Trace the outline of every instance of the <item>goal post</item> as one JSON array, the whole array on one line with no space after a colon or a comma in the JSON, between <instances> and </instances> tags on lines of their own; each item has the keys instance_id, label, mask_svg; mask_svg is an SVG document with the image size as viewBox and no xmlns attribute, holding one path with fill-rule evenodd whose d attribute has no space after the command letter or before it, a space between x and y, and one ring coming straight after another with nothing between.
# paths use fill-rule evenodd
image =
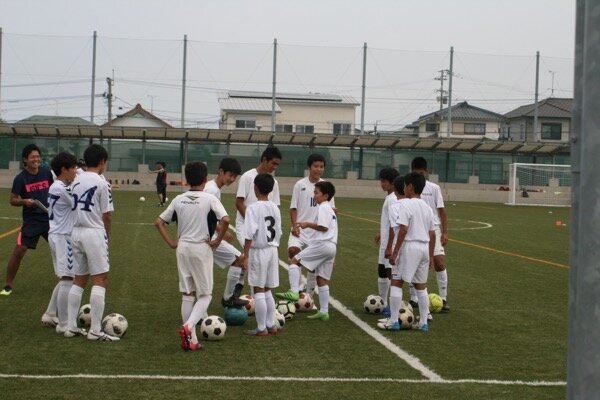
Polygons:
<instances>
[{"instance_id":1,"label":"goal post","mask_svg":"<svg viewBox=\"0 0 600 400\"><path fill-rule=\"evenodd\" d=\"M509 165L509 196L507 205L525 205L567 207L571 206L571 165L517 163L513 163Z\"/></svg>"}]
</instances>

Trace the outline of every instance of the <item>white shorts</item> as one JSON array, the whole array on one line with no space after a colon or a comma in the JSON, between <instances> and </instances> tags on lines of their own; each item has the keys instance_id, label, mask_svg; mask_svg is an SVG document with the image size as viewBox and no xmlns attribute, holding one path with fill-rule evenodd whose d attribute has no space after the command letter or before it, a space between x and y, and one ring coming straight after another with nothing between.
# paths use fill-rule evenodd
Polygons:
<instances>
[{"instance_id":1,"label":"white shorts","mask_svg":"<svg viewBox=\"0 0 600 400\"><path fill-rule=\"evenodd\" d=\"M306 248L297 254L295 257L302 265L310 271L327 280L330 280L334 264L336 253L336 244L329 241L323 242L313 242Z\"/></svg>"},{"instance_id":2,"label":"white shorts","mask_svg":"<svg viewBox=\"0 0 600 400\"><path fill-rule=\"evenodd\" d=\"M392 267L392 278L401 280L410 283L427 283L429 264L429 243L426 242L411 241L402 243L397 263Z\"/></svg>"},{"instance_id":3,"label":"white shorts","mask_svg":"<svg viewBox=\"0 0 600 400\"><path fill-rule=\"evenodd\" d=\"M298 237L295 236L290 232L288 240L288 249L292 247L295 247L301 250L307 247L309 240L309 235L304 231L306 230L300 230L300 236Z\"/></svg>"},{"instance_id":4,"label":"white shorts","mask_svg":"<svg viewBox=\"0 0 600 400\"><path fill-rule=\"evenodd\" d=\"M214 263L218 266L223 269L233 264L237 258L241 255L241 252L230 243L224 240L223 239L217 249L213 250L213 257Z\"/></svg>"},{"instance_id":5,"label":"white shorts","mask_svg":"<svg viewBox=\"0 0 600 400\"><path fill-rule=\"evenodd\" d=\"M211 295L213 288L213 252L207 242L198 243L180 242L178 244L176 251L177 264L179 276L179 288L182 293L190 293L194 292L197 298L202 295Z\"/></svg>"},{"instance_id":6,"label":"white shorts","mask_svg":"<svg viewBox=\"0 0 600 400\"><path fill-rule=\"evenodd\" d=\"M279 286L279 265L278 248L270 246L265 248L251 248L249 253L248 268L248 282L250 286L262 288L275 288Z\"/></svg>"},{"instance_id":7,"label":"white shorts","mask_svg":"<svg viewBox=\"0 0 600 400\"><path fill-rule=\"evenodd\" d=\"M387 268L388 269L393 267L391 263L390 265L389 259L385 258L385 246L384 248L380 247L379 249L379 253L378 264L383 264L385 268Z\"/></svg>"},{"instance_id":8,"label":"white shorts","mask_svg":"<svg viewBox=\"0 0 600 400\"><path fill-rule=\"evenodd\" d=\"M48 241L50 249L55 273L57 277L73 277L75 273L74 266L75 263L74 258L73 250L71 242L70 235L59 234L49 233Z\"/></svg>"},{"instance_id":9,"label":"white shorts","mask_svg":"<svg viewBox=\"0 0 600 400\"><path fill-rule=\"evenodd\" d=\"M109 272L110 269L108 243L108 238L104 229L100 229L81 227L74 227L71 236L71 242L73 247L75 264L74 269L75 275L97 275Z\"/></svg>"},{"instance_id":10,"label":"white shorts","mask_svg":"<svg viewBox=\"0 0 600 400\"><path fill-rule=\"evenodd\" d=\"M434 250L434 256L436 256L445 255L445 251L444 248L441 243L441 231L439 226L435 226L435 236L436 238Z\"/></svg>"},{"instance_id":11,"label":"white shorts","mask_svg":"<svg viewBox=\"0 0 600 400\"><path fill-rule=\"evenodd\" d=\"M245 241L243 233L243 229L244 225L242 221L236 218L236 223L235 227L236 231L236 237L242 249L244 248Z\"/></svg>"}]
</instances>

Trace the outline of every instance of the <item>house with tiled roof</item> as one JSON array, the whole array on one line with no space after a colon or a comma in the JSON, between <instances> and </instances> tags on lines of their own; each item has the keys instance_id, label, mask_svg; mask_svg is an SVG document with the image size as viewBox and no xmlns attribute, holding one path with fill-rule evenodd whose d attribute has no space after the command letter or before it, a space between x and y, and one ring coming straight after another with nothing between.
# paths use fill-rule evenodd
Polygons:
<instances>
[{"instance_id":1,"label":"house with tiled roof","mask_svg":"<svg viewBox=\"0 0 600 400\"><path fill-rule=\"evenodd\" d=\"M524 105L517 108L505 114L506 122L505 133L506 139L516 141L553 141L568 142L571 129L573 98L548 98L538 102L538 118L537 125L534 130L535 108L535 103Z\"/></svg>"},{"instance_id":2,"label":"house with tiled roof","mask_svg":"<svg viewBox=\"0 0 600 400\"><path fill-rule=\"evenodd\" d=\"M420 116L418 120L409 125L420 138L431 137L444 137L474 139L483 138L492 140L496 140L499 138L504 119L503 115L469 104L465 100L451 107L452 130L448 130L448 124L449 110L446 108L427 114Z\"/></svg>"},{"instance_id":3,"label":"house with tiled roof","mask_svg":"<svg viewBox=\"0 0 600 400\"><path fill-rule=\"evenodd\" d=\"M42 125L65 126L63 125L86 126L96 126L95 124L85 119L78 117L59 116L37 115L33 115L17 122L17 124Z\"/></svg>"},{"instance_id":4,"label":"house with tiled roof","mask_svg":"<svg viewBox=\"0 0 600 400\"><path fill-rule=\"evenodd\" d=\"M171 128L171 125L145 109L138 103L133 109L123 114L118 115L110 121L101 126L124 127L134 127L157 128Z\"/></svg>"}]
</instances>

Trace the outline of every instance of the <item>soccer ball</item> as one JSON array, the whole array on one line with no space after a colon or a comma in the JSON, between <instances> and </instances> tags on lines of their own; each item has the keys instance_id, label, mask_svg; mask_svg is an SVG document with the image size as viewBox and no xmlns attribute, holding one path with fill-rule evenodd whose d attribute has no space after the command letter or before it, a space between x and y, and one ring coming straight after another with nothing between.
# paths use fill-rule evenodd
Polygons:
<instances>
[{"instance_id":1,"label":"soccer ball","mask_svg":"<svg viewBox=\"0 0 600 400\"><path fill-rule=\"evenodd\" d=\"M402 301L401 306L400 313L404 312L402 311L404 310L414 314L414 311L412 306L409 302L405 301Z\"/></svg>"},{"instance_id":2,"label":"soccer ball","mask_svg":"<svg viewBox=\"0 0 600 400\"><path fill-rule=\"evenodd\" d=\"M377 314L381 313L385 305L383 299L378 295L369 295L365 301L364 304L364 308L367 313L373 314Z\"/></svg>"},{"instance_id":3,"label":"soccer ball","mask_svg":"<svg viewBox=\"0 0 600 400\"><path fill-rule=\"evenodd\" d=\"M214 316L209 316L202 321L200 329L201 334L204 338L208 340L217 341L223 339L227 328L226 322L221 317L212 315Z\"/></svg>"},{"instance_id":4,"label":"soccer ball","mask_svg":"<svg viewBox=\"0 0 600 400\"><path fill-rule=\"evenodd\" d=\"M442 310L443 304L443 300L438 294L434 293L430 293L429 296L429 308L430 312L435 313L439 312Z\"/></svg>"},{"instance_id":5,"label":"soccer ball","mask_svg":"<svg viewBox=\"0 0 600 400\"><path fill-rule=\"evenodd\" d=\"M414 321L414 317L413 313L406 310L400 310L400 311L398 320L402 329L411 329Z\"/></svg>"},{"instance_id":6,"label":"soccer ball","mask_svg":"<svg viewBox=\"0 0 600 400\"><path fill-rule=\"evenodd\" d=\"M314 303L312 298L310 294L304 292L299 294L299 300L294 303L295 306L297 311L302 311L304 312L312 310L313 308Z\"/></svg>"},{"instance_id":7,"label":"soccer ball","mask_svg":"<svg viewBox=\"0 0 600 400\"><path fill-rule=\"evenodd\" d=\"M117 313L111 313L105 317L102 321L102 330L110 335L119 337L123 337L127 331L128 327L128 322L126 318L122 315Z\"/></svg>"},{"instance_id":8,"label":"soccer ball","mask_svg":"<svg viewBox=\"0 0 600 400\"><path fill-rule=\"evenodd\" d=\"M286 320L291 320L294 316L296 312L296 308L293 302L292 302L285 300L279 300L277 303L276 307L277 311L283 315Z\"/></svg>"},{"instance_id":9,"label":"soccer ball","mask_svg":"<svg viewBox=\"0 0 600 400\"><path fill-rule=\"evenodd\" d=\"M280 312L276 310L275 313L275 324L278 330L280 330L284 328L286 320L285 318Z\"/></svg>"},{"instance_id":10,"label":"soccer ball","mask_svg":"<svg viewBox=\"0 0 600 400\"><path fill-rule=\"evenodd\" d=\"M146 200L144 196L141 196L139 199L140 202L145 202Z\"/></svg>"},{"instance_id":11,"label":"soccer ball","mask_svg":"<svg viewBox=\"0 0 600 400\"><path fill-rule=\"evenodd\" d=\"M224 319L227 325L236 326L240 326L244 324L248 318L248 311L243 307L226 307L224 313Z\"/></svg>"},{"instance_id":12,"label":"soccer ball","mask_svg":"<svg viewBox=\"0 0 600 400\"><path fill-rule=\"evenodd\" d=\"M247 294L240 296L239 298L243 300L247 300L249 302L248 303L245 307L248 313L248 315L254 315L255 312L254 299L251 295Z\"/></svg>"},{"instance_id":13,"label":"soccer ball","mask_svg":"<svg viewBox=\"0 0 600 400\"><path fill-rule=\"evenodd\" d=\"M81 305L77 318L77 323L79 327L85 328L89 328L91 324L91 308L90 304L86 304L82 306Z\"/></svg>"}]
</instances>

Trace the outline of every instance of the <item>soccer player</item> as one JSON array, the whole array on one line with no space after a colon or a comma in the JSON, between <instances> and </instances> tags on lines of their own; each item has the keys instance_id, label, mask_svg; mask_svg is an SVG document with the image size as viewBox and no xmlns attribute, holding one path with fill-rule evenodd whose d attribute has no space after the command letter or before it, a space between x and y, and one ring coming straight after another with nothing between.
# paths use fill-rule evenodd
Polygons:
<instances>
[{"instance_id":1,"label":"soccer player","mask_svg":"<svg viewBox=\"0 0 600 400\"><path fill-rule=\"evenodd\" d=\"M385 253L388 242L390 227L390 206L398 200L394 191L394 181L399 174L396 168L388 167L382 169L379 173L379 179L382 190L387 193L382 208L380 219L380 232L374 236L375 243L379 245L378 270L378 290L379 296L383 299L385 306L383 312L384 316L389 317L388 295L390 286L391 272L392 267L388 260L389 254Z\"/></svg>"},{"instance_id":2,"label":"soccer player","mask_svg":"<svg viewBox=\"0 0 600 400\"><path fill-rule=\"evenodd\" d=\"M155 224L161 236L170 247L176 250L177 264L179 275L179 288L182 293L182 316L183 324L178 331L181 341L182 350L199 350L203 345L197 340L196 327L200 321L208 316L207 311L212 298L213 280L213 250L219 246L229 226L229 218L225 209L219 199L203 190L207 180L207 169L205 164L201 162L190 162L185 167L185 177L191 189L175 197L164 212L156 219ZM212 210L221 225L216 238L212 240L207 222L208 216ZM172 239L166 225L173 220L177 220L178 240Z\"/></svg>"},{"instance_id":3,"label":"soccer player","mask_svg":"<svg viewBox=\"0 0 600 400\"><path fill-rule=\"evenodd\" d=\"M74 253L75 265L75 275L73 284L69 292L68 301L68 326L64 334L65 337L86 336L88 340L103 341L119 341L118 337L110 335L101 330L101 321L104 313L106 292L110 267L109 260L109 239L112 223L112 213L114 209L110 185L102 175L106 169L109 156L105 148L98 144L92 144L84 152L84 159L88 169L75 177L72 187L75 215L75 221L71 236ZM90 296L91 318L91 324L89 332L77 327L76 320L85 287L91 275L92 287Z\"/></svg>"},{"instance_id":4,"label":"soccer player","mask_svg":"<svg viewBox=\"0 0 600 400\"><path fill-rule=\"evenodd\" d=\"M445 260L445 247L448 241L448 229L447 214L444 206L444 202L440 186L427 180L421 197L431 208L434 214L434 220L436 236L434 256L434 268L436 272L437 283L440 296L443 300L442 312L450 312L447 297L448 279ZM412 160L411 167L413 172L417 172L423 175L427 178L428 175L427 162L423 157L417 157ZM411 300L413 307L416 299L413 292L411 290Z\"/></svg>"},{"instance_id":5,"label":"soccer player","mask_svg":"<svg viewBox=\"0 0 600 400\"><path fill-rule=\"evenodd\" d=\"M149 173L157 173L156 182L156 186L157 194L159 201L158 206L165 206L166 198L167 176L166 163L162 161L158 161L155 166L155 170Z\"/></svg>"},{"instance_id":6,"label":"soccer player","mask_svg":"<svg viewBox=\"0 0 600 400\"><path fill-rule=\"evenodd\" d=\"M68 300L69 292L73 284L74 270L73 250L71 242L71 235L75 219L75 215L73 211L74 202L70 186L77 173L77 160L75 156L69 153L61 152L54 157L51 162L51 167L57 178L49 189L48 207L49 221L49 244L55 273L59 280L53 292L52 297L44 316L48 316L57 313L58 323L56 327L56 332L62 334L67 330L68 322Z\"/></svg>"},{"instance_id":7,"label":"soccer player","mask_svg":"<svg viewBox=\"0 0 600 400\"><path fill-rule=\"evenodd\" d=\"M248 282L254 289L255 312L257 327L243 332L248 335L263 336L278 333L275 321L275 301L272 294L271 289L279 286L279 275L278 270L279 266L278 247L282 233L280 212L278 206L268 199L268 195L273 189L275 182L273 176L267 173L259 173L254 180L254 189L257 200L246 208L243 235L245 239L243 262L248 271Z\"/></svg>"},{"instance_id":8,"label":"soccer player","mask_svg":"<svg viewBox=\"0 0 600 400\"><path fill-rule=\"evenodd\" d=\"M326 162L324 157L319 154L311 154L307 159L307 166L309 170L309 176L298 180L294 186L290 205L291 231L288 241L288 256L290 260L300 251L307 246L313 232L299 229L297 225L297 221L313 221L316 219L318 206L314 197L314 191L315 183L322 181L321 177L324 172ZM306 292L312 295L314 289L316 285L316 277L314 273L308 272ZM334 198L330 202L331 207L335 210Z\"/></svg>"},{"instance_id":9,"label":"soccer player","mask_svg":"<svg viewBox=\"0 0 600 400\"><path fill-rule=\"evenodd\" d=\"M434 217L432 210L420 197L426 182L424 175L414 172L405 176L404 181L405 186L404 191L408 200L401 202L396 221L393 225L399 227L392 253L389 259L393 266L390 293L390 316L387 321L378 322L377 327L384 330L400 330L398 316L402 301L402 287L404 282L410 282L417 291L419 314L419 321L412 327L423 332L428 332L428 316L429 312L427 286L428 270L432 259L435 242Z\"/></svg>"},{"instance_id":10,"label":"soccer player","mask_svg":"<svg viewBox=\"0 0 600 400\"><path fill-rule=\"evenodd\" d=\"M299 264L317 275L318 294L320 307L318 312L308 317L309 319L329 321L329 288L328 284L334 267L338 234L337 217L330 203L335 194L335 188L332 183L325 181L315 183L314 198L318 205L317 218L312 221L303 221L296 223L299 229L312 229L315 233L311 236L308 246L293 257L290 261L289 270L290 282L292 286L287 292L275 294L279 298L295 301L299 298L299 289L298 285L300 272Z\"/></svg>"},{"instance_id":11,"label":"soccer player","mask_svg":"<svg viewBox=\"0 0 600 400\"><path fill-rule=\"evenodd\" d=\"M14 178L9 201L12 206L22 207L22 215L23 223L12 254L8 261L5 286L0 290L0 295L8 296L12 293L13 283L23 258L28 249L35 249L41 236L47 241L49 228L48 213L36 204L41 204L46 208L48 204L48 192L53 180L52 174L49 168L41 165L41 150L34 144L29 144L22 149L23 170ZM45 314L42 323L56 326L57 319L55 315L50 315L48 319Z\"/></svg>"},{"instance_id":12,"label":"soccer player","mask_svg":"<svg viewBox=\"0 0 600 400\"><path fill-rule=\"evenodd\" d=\"M243 278L241 252L224 239L220 244L213 252L214 263L223 269L229 266L224 293L221 302L224 307L241 307L246 305L249 301L239 299L243 285ZM241 173L241 165L235 158L225 158L220 161L218 174L214 179L207 182L204 188L204 191L213 195L221 200L221 187L231 185ZM219 233L215 232L212 238L215 239Z\"/></svg>"}]
</instances>

